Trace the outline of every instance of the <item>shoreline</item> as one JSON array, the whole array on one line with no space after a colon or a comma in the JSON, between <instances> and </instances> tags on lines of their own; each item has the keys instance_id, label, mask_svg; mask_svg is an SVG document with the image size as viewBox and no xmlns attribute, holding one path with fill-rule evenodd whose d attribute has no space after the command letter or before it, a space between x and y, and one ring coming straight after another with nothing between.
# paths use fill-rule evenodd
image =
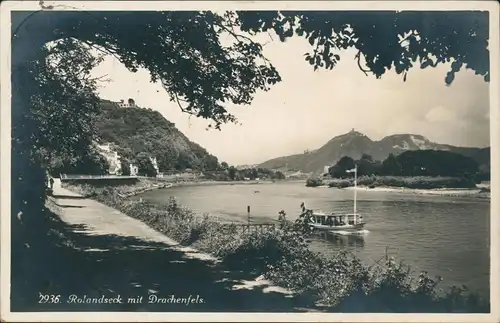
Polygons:
<instances>
[{"instance_id":1,"label":"shoreline","mask_svg":"<svg viewBox=\"0 0 500 323\"><path fill-rule=\"evenodd\" d=\"M274 182L270 180L264 180L234 181L221 181L207 180L204 180L200 181L189 181L181 182L183 181L171 183L172 184L170 187L196 186L207 186L228 185L256 185L269 184L273 184Z\"/></svg>"},{"instance_id":2,"label":"shoreline","mask_svg":"<svg viewBox=\"0 0 500 323\"><path fill-rule=\"evenodd\" d=\"M152 183L145 187L138 187L126 193L118 193L119 196L123 198L127 198L135 196L144 193L156 190L180 187L210 186L227 185L262 185L271 184L276 183L270 180L262 180L256 181L257 180L246 181L216 181L212 180L194 181L180 181L164 183L158 184L162 180L147 178L140 178L139 181L149 181L151 182L156 181L156 183Z\"/></svg>"},{"instance_id":3,"label":"shoreline","mask_svg":"<svg viewBox=\"0 0 500 323\"><path fill-rule=\"evenodd\" d=\"M362 191L389 192L409 194L445 196L464 197L491 198L489 181L478 183L466 178L454 177L404 176L362 176L358 178L356 189L354 186L354 182L353 178L348 178L344 179L340 178L327 179L315 178L310 178L306 184L307 187L312 187L345 189Z\"/></svg>"},{"instance_id":4,"label":"shoreline","mask_svg":"<svg viewBox=\"0 0 500 323\"><path fill-rule=\"evenodd\" d=\"M475 188L448 188L426 189L416 189L403 187L389 186L382 186L371 188L364 185L360 185L355 188L353 187L339 188L335 187L331 187L327 185L322 185L317 188L327 188L332 189L350 190L380 192L390 192L407 194L418 195L433 195L438 196L461 197L471 197L485 199L491 199L491 193L484 191L481 187Z\"/></svg>"}]
</instances>

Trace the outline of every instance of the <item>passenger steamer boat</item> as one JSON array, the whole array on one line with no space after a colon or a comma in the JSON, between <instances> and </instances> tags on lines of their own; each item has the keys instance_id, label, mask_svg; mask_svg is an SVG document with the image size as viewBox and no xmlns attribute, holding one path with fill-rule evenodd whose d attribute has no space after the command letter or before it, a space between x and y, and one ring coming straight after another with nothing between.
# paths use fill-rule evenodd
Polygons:
<instances>
[{"instance_id":1,"label":"passenger steamer boat","mask_svg":"<svg viewBox=\"0 0 500 323\"><path fill-rule=\"evenodd\" d=\"M301 206L304 213L301 215L312 229L324 231L361 231L364 227L366 223L364 221L363 216L357 213L357 165L355 168L346 172L354 172L354 200L353 213L341 214L336 214L332 213L328 214L321 211L306 210L304 203Z\"/></svg>"}]
</instances>

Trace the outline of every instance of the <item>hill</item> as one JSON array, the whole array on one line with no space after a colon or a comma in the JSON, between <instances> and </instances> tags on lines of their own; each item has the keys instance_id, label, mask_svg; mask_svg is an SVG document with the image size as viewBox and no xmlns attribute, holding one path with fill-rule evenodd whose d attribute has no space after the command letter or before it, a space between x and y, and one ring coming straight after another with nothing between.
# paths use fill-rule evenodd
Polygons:
<instances>
[{"instance_id":1,"label":"hill","mask_svg":"<svg viewBox=\"0 0 500 323\"><path fill-rule=\"evenodd\" d=\"M353 130L348 133L334 137L324 145L317 150L304 154L298 154L275 158L260 164L259 167L263 168L297 170L318 173L323 172L325 166L332 166L345 155L354 159L360 159L363 154L367 154L372 156L374 160L381 161L385 159L391 154L398 155L406 151L423 150L440 150L454 152L471 158L477 162L483 172L489 172L490 166L490 148L480 148L458 147L442 144L432 142L423 136L414 134L397 134L388 136L378 141L374 141L362 133Z\"/></svg>"},{"instance_id":2,"label":"hill","mask_svg":"<svg viewBox=\"0 0 500 323\"><path fill-rule=\"evenodd\" d=\"M101 143L113 143L113 149L122 157L130 161L135 160L140 153L147 153L152 157L156 157L158 166L160 172L176 170L192 169L205 170L216 170L220 166L216 157L210 154L201 146L191 141L175 127L175 124L167 120L157 111L141 108L135 106L122 108L112 101L103 100L101 104L102 112L96 118L96 125Z\"/></svg>"}]
</instances>

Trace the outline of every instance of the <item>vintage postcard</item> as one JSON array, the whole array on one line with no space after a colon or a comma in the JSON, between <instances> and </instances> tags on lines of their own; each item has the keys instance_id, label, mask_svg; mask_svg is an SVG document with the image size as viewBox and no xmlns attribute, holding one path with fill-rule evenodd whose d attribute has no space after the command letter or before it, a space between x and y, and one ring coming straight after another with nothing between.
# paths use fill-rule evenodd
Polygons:
<instances>
[{"instance_id":1,"label":"vintage postcard","mask_svg":"<svg viewBox=\"0 0 500 323\"><path fill-rule=\"evenodd\" d=\"M492 1L4 1L1 5L1 320L7 322L215 321L402 322L499 322L499 223L500 209L499 136L499 3Z\"/></svg>"}]
</instances>

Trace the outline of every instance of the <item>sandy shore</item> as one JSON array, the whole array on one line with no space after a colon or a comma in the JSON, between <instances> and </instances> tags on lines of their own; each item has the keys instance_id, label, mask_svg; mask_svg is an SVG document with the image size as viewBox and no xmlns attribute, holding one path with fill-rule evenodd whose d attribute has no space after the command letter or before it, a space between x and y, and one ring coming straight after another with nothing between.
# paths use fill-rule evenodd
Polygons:
<instances>
[{"instance_id":1,"label":"sandy shore","mask_svg":"<svg viewBox=\"0 0 500 323\"><path fill-rule=\"evenodd\" d=\"M428 195L451 196L468 196L486 198L490 198L490 192L484 192L481 187L477 188L469 189L450 188L438 189L413 189L401 187L379 187L371 188L364 186L359 186L356 188L353 187L343 188L349 190L369 191L380 192L393 192L413 194Z\"/></svg>"},{"instance_id":2,"label":"sandy shore","mask_svg":"<svg viewBox=\"0 0 500 323\"><path fill-rule=\"evenodd\" d=\"M247 185L268 184L272 184L273 182L269 180L258 180L260 181L252 180L248 181L197 181L181 182L177 182L171 183L171 187L195 186L205 186L226 185L243 185L241 184Z\"/></svg>"}]
</instances>

